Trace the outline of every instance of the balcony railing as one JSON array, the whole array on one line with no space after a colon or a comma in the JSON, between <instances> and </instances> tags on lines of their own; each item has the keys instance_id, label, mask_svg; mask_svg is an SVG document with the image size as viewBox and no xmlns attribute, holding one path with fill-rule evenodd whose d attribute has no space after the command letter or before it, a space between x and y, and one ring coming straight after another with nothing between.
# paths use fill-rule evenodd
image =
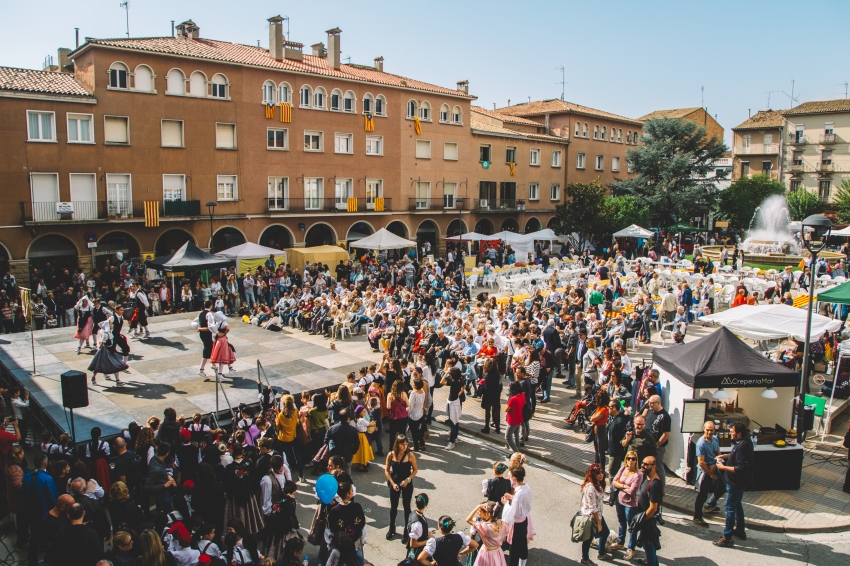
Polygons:
<instances>
[{"instance_id":1,"label":"balcony railing","mask_svg":"<svg viewBox=\"0 0 850 566\"><path fill-rule=\"evenodd\" d=\"M409 198L409 211L426 211L457 210L454 197L444 197L442 198Z\"/></svg>"},{"instance_id":2,"label":"balcony railing","mask_svg":"<svg viewBox=\"0 0 850 566\"><path fill-rule=\"evenodd\" d=\"M392 211L392 198L340 197L315 198L305 197L303 198L266 198L266 207L268 212L282 212L309 213L313 212L324 213L328 212L337 213L354 213L387 212Z\"/></svg>"},{"instance_id":3,"label":"balcony railing","mask_svg":"<svg viewBox=\"0 0 850 566\"><path fill-rule=\"evenodd\" d=\"M518 199L475 199L474 209L479 211L500 212L512 212L518 209Z\"/></svg>"},{"instance_id":4,"label":"balcony railing","mask_svg":"<svg viewBox=\"0 0 850 566\"><path fill-rule=\"evenodd\" d=\"M201 202L198 200L183 200L181 201L164 201L161 208L162 216L167 217L196 216L201 216Z\"/></svg>"},{"instance_id":5,"label":"balcony railing","mask_svg":"<svg viewBox=\"0 0 850 566\"><path fill-rule=\"evenodd\" d=\"M789 144L794 145L803 145L808 143L808 141L805 137L805 136L798 138L796 136L792 136L789 142Z\"/></svg>"},{"instance_id":6,"label":"balcony railing","mask_svg":"<svg viewBox=\"0 0 850 566\"><path fill-rule=\"evenodd\" d=\"M752 144L748 146L735 146L735 154L740 155L771 155L779 153L779 144Z\"/></svg>"},{"instance_id":7,"label":"balcony railing","mask_svg":"<svg viewBox=\"0 0 850 566\"><path fill-rule=\"evenodd\" d=\"M58 201L38 202L21 201L22 216L25 221L76 221L97 220L105 217L105 201L74 201L70 203L70 212L62 212L69 209L63 205L60 209Z\"/></svg>"},{"instance_id":8,"label":"balcony railing","mask_svg":"<svg viewBox=\"0 0 850 566\"><path fill-rule=\"evenodd\" d=\"M831 173L835 171L834 166L831 162L821 162L818 167L818 171L822 173Z\"/></svg>"},{"instance_id":9,"label":"balcony railing","mask_svg":"<svg viewBox=\"0 0 850 566\"><path fill-rule=\"evenodd\" d=\"M820 135L820 144L832 144L836 143L836 135L833 133L825 133Z\"/></svg>"}]
</instances>

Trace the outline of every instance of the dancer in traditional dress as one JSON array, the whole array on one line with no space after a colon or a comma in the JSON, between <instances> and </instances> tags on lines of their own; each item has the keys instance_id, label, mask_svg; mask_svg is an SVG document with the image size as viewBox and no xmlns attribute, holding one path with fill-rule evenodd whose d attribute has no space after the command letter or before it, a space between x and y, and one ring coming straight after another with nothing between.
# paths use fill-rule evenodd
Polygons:
<instances>
[{"instance_id":1,"label":"dancer in traditional dress","mask_svg":"<svg viewBox=\"0 0 850 566\"><path fill-rule=\"evenodd\" d=\"M262 508L266 530L264 536L264 552L266 556L280 559L283 555L283 550L287 541L293 538L303 538L298 531L299 524L296 512L296 500L297 484L286 479L284 459L279 455L273 455L270 460L270 470L260 481Z\"/></svg>"},{"instance_id":2,"label":"dancer in traditional dress","mask_svg":"<svg viewBox=\"0 0 850 566\"><path fill-rule=\"evenodd\" d=\"M215 327L215 320L213 312L210 311L212 305L210 300L204 301L204 308L199 314L197 321L197 329L203 345L202 360L198 375L202 377L206 377L205 368L212 354L215 337L212 332Z\"/></svg>"},{"instance_id":3,"label":"dancer in traditional dress","mask_svg":"<svg viewBox=\"0 0 850 566\"><path fill-rule=\"evenodd\" d=\"M113 313L110 309L108 305L103 302L98 298L94 298L94 307L92 311L93 329L95 333L95 346L98 347L103 337L100 330L102 322L108 322L111 318Z\"/></svg>"},{"instance_id":4,"label":"dancer in traditional dress","mask_svg":"<svg viewBox=\"0 0 850 566\"><path fill-rule=\"evenodd\" d=\"M81 349L84 342L90 350L94 350L94 346L90 343L93 329L92 311L95 307L91 297L91 293L88 292L75 304L74 309L80 313L77 320L77 331L74 336L79 340L77 351L77 355L81 353Z\"/></svg>"},{"instance_id":5,"label":"dancer in traditional dress","mask_svg":"<svg viewBox=\"0 0 850 566\"><path fill-rule=\"evenodd\" d=\"M91 378L92 385L96 385L96 374L101 373L107 376L114 374L116 385L121 385L119 377L119 372L127 370L128 366L124 360L115 352L112 342L112 336L111 321L107 320L99 323L97 336L98 346L98 350L87 369L93 372Z\"/></svg>"},{"instance_id":6,"label":"dancer in traditional dress","mask_svg":"<svg viewBox=\"0 0 850 566\"><path fill-rule=\"evenodd\" d=\"M108 492L111 487L111 470L109 465L110 449L108 442L101 440L102 430L96 426L91 428L91 440L86 445L86 455L90 477L95 478L104 491Z\"/></svg>"},{"instance_id":7,"label":"dancer in traditional dress","mask_svg":"<svg viewBox=\"0 0 850 566\"><path fill-rule=\"evenodd\" d=\"M473 566L507 566L504 554L502 550L502 545L506 540L508 532L507 526L500 520L496 511L496 502L488 501L476 507L467 518L467 522L472 526L471 533L480 535L481 541L475 561Z\"/></svg>"},{"instance_id":8,"label":"dancer in traditional dress","mask_svg":"<svg viewBox=\"0 0 850 566\"><path fill-rule=\"evenodd\" d=\"M142 287L134 283L130 288L130 298L135 299L135 308L130 320L130 330L133 331L133 336L137 338L142 336L143 329L145 338L150 338L150 333L148 329L147 314L147 308L149 308L150 304L145 291Z\"/></svg>"},{"instance_id":9,"label":"dancer in traditional dress","mask_svg":"<svg viewBox=\"0 0 850 566\"><path fill-rule=\"evenodd\" d=\"M232 365L236 360L233 350L229 344L227 337L230 329L225 316L221 311L214 314L214 326L211 331L214 334L215 340L210 360L219 375L220 379L225 379L223 372L223 368L225 364L229 366L229 372L232 373L235 371ZM218 364L218 369L215 368L215 364Z\"/></svg>"},{"instance_id":10,"label":"dancer in traditional dress","mask_svg":"<svg viewBox=\"0 0 850 566\"><path fill-rule=\"evenodd\" d=\"M130 350L126 336L122 335L121 332L124 322L123 314L125 308L121 305L116 305L114 314L111 319L112 339L112 343L110 347L113 353L117 355L117 349L120 349L123 362L126 366ZM129 367L121 371L129 374ZM116 375L116 383L120 385L117 372ZM107 374L106 380L113 380Z\"/></svg>"}]
</instances>

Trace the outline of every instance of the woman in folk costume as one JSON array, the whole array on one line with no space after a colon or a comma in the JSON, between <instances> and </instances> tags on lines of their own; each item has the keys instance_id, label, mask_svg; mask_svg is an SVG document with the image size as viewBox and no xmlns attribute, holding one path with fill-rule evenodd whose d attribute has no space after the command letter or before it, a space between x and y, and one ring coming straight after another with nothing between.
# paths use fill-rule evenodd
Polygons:
<instances>
[{"instance_id":1,"label":"woman in folk costume","mask_svg":"<svg viewBox=\"0 0 850 566\"><path fill-rule=\"evenodd\" d=\"M215 328L213 331L215 340L210 360L214 368L216 363L218 366L217 371L221 378L224 378L223 372L223 368L225 364L229 366L229 373L235 371L232 365L236 360L235 354L231 348L227 339L227 335L230 330L224 313L220 312L216 312L214 316Z\"/></svg>"},{"instance_id":2,"label":"woman in folk costume","mask_svg":"<svg viewBox=\"0 0 850 566\"><path fill-rule=\"evenodd\" d=\"M109 442L101 440L101 430L98 426L91 429L91 441L86 444L86 456L89 460L88 464L88 468L90 476L95 479L107 493L110 489L112 484L111 477L111 471L108 461L110 454Z\"/></svg>"},{"instance_id":3,"label":"woman in folk costume","mask_svg":"<svg viewBox=\"0 0 850 566\"><path fill-rule=\"evenodd\" d=\"M126 337L121 332L124 322L123 314L125 308L121 305L117 305L113 315L110 320L111 332L111 345L107 347L111 350L113 355L117 356L117 349L121 349L121 359L126 366L130 350L129 345ZM121 385L117 373L115 378L116 384ZM112 379L107 373L106 379L111 381ZM124 372L129 373L129 367L126 368Z\"/></svg>"},{"instance_id":4,"label":"woman in folk costume","mask_svg":"<svg viewBox=\"0 0 850 566\"><path fill-rule=\"evenodd\" d=\"M127 370L129 367L122 357L117 354L112 347L112 329L110 320L106 320L99 323L98 327L97 340L99 345L97 351L87 369L92 372L91 381L92 385L96 385L96 375L99 373L106 375L114 374L116 385L121 385L119 376L119 372Z\"/></svg>"},{"instance_id":5,"label":"woman in folk costume","mask_svg":"<svg viewBox=\"0 0 850 566\"><path fill-rule=\"evenodd\" d=\"M258 501L255 478L256 470L252 462L244 456L244 447L239 444L234 444L231 451L233 462L226 466L224 474L226 496L224 517L226 525L233 519L239 519L250 533L258 533L262 531L264 524L264 517Z\"/></svg>"},{"instance_id":6,"label":"woman in folk costume","mask_svg":"<svg viewBox=\"0 0 850 566\"><path fill-rule=\"evenodd\" d=\"M88 348L93 350L94 348L91 344L91 339L93 328L92 311L94 308L94 303L91 298L89 291L75 304L74 309L79 312L77 323L78 328L75 336L79 341L77 350L77 354L81 354L81 349L84 343L88 346Z\"/></svg>"}]
</instances>

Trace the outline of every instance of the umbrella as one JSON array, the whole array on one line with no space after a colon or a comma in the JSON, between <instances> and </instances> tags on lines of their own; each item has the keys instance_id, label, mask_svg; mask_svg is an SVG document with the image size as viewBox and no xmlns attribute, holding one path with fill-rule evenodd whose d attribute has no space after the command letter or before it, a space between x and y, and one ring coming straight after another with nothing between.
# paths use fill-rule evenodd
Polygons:
<instances>
[{"instance_id":1,"label":"umbrella","mask_svg":"<svg viewBox=\"0 0 850 566\"><path fill-rule=\"evenodd\" d=\"M384 228L382 228L373 234L358 240L353 246L357 248L376 250L400 249L403 248L416 247L416 242L411 241L400 237Z\"/></svg>"}]
</instances>

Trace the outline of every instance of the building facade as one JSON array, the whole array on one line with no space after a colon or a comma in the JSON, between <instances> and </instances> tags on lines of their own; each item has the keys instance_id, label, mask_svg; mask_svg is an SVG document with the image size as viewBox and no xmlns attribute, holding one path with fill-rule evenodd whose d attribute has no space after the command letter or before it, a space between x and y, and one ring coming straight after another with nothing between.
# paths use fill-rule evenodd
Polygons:
<instances>
[{"instance_id":1,"label":"building facade","mask_svg":"<svg viewBox=\"0 0 850 566\"><path fill-rule=\"evenodd\" d=\"M771 180L782 180L783 167L782 158L785 138L783 134L783 118L781 112L772 110L761 110L751 116L744 122L733 128L733 147L732 180L750 177L754 174L763 174L769 176Z\"/></svg>"},{"instance_id":2,"label":"building facade","mask_svg":"<svg viewBox=\"0 0 850 566\"><path fill-rule=\"evenodd\" d=\"M687 120L706 128L706 133L708 138L716 137L723 142L725 132L723 127L719 124L715 118L711 116L705 108L699 107L689 107L687 108L660 110L654 111L639 118L640 121L644 122L651 119L659 119L666 118Z\"/></svg>"}]
</instances>

